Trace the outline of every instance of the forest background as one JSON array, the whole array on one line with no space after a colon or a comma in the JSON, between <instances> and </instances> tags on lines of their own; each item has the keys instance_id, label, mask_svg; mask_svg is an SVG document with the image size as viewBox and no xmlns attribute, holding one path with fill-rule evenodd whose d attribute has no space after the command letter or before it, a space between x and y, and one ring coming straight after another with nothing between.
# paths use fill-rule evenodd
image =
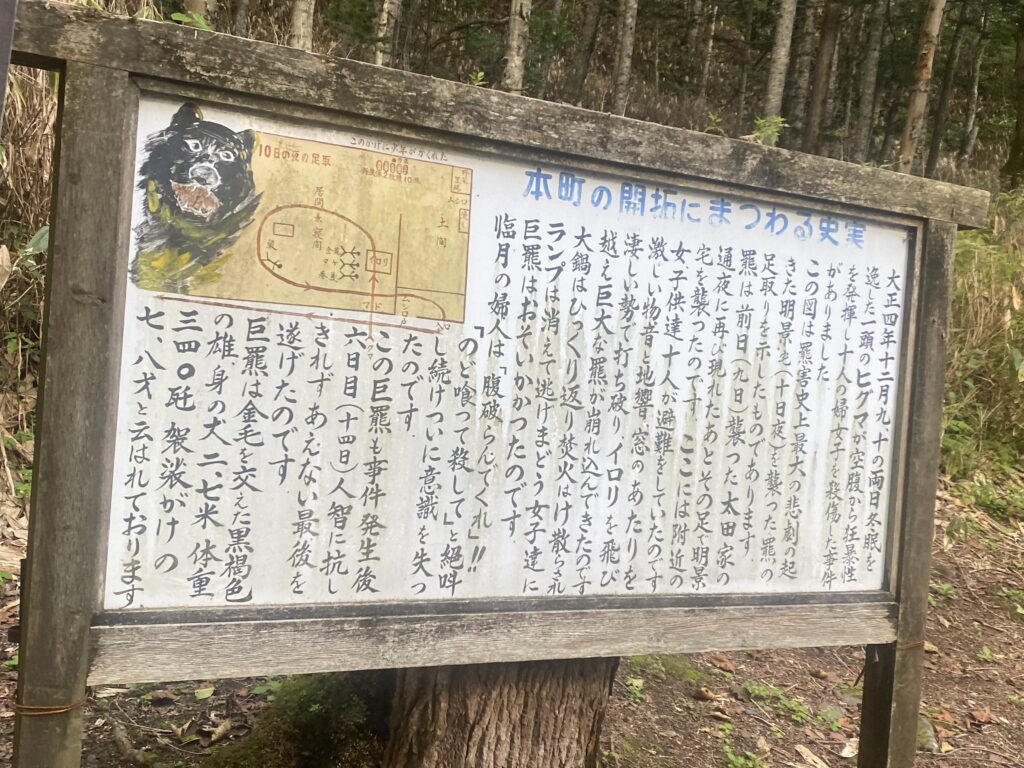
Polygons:
<instances>
[{"instance_id":1,"label":"forest background","mask_svg":"<svg viewBox=\"0 0 1024 768\"><path fill-rule=\"evenodd\" d=\"M947 492L959 502L981 509L1003 524L1024 519L1024 258L1024 0L89 0L77 3L109 12L214 30L549 100L648 121L881 167L986 189L994 194L988 227L959 235L950 325L942 460ZM0 539L15 546L0 549L0 585L18 580L18 551L26 537L32 479L37 376L40 358L52 158L58 85L55 74L15 67L9 77L0 150Z\"/></svg>"}]
</instances>

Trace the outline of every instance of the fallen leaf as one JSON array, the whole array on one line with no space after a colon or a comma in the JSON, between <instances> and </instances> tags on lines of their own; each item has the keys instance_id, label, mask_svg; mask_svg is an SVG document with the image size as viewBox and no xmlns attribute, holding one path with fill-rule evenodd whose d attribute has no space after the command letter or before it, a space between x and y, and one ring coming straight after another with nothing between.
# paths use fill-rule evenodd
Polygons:
<instances>
[{"instance_id":1,"label":"fallen leaf","mask_svg":"<svg viewBox=\"0 0 1024 768\"><path fill-rule=\"evenodd\" d=\"M214 687L209 687L205 688L196 689L194 695L197 700L204 700L210 698L215 691Z\"/></svg>"},{"instance_id":2,"label":"fallen leaf","mask_svg":"<svg viewBox=\"0 0 1024 768\"><path fill-rule=\"evenodd\" d=\"M804 745L797 745L796 750L805 761L813 768L829 768L828 764L825 762Z\"/></svg>"},{"instance_id":3,"label":"fallen leaf","mask_svg":"<svg viewBox=\"0 0 1024 768\"><path fill-rule=\"evenodd\" d=\"M731 673L735 672L735 665L727 655L720 653L716 653L711 656L709 660L712 665L723 671Z\"/></svg>"},{"instance_id":4,"label":"fallen leaf","mask_svg":"<svg viewBox=\"0 0 1024 768\"><path fill-rule=\"evenodd\" d=\"M938 647L926 640L923 645L925 653L930 654L935 654L939 653Z\"/></svg>"},{"instance_id":5,"label":"fallen leaf","mask_svg":"<svg viewBox=\"0 0 1024 768\"><path fill-rule=\"evenodd\" d=\"M970 716L977 724L992 724L997 723L1000 721L992 715L987 709L975 709L970 711Z\"/></svg>"},{"instance_id":6,"label":"fallen leaf","mask_svg":"<svg viewBox=\"0 0 1024 768\"><path fill-rule=\"evenodd\" d=\"M810 675L816 679L828 681L830 677L829 672L825 670L821 669L810 670Z\"/></svg>"},{"instance_id":7,"label":"fallen leaf","mask_svg":"<svg viewBox=\"0 0 1024 768\"><path fill-rule=\"evenodd\" d=\"M0 290L5 285L13 270L9 250L6 245L0 245Z\"/></svg>"},{"instance_id":8,"label":"fallen leaf","mask_svg":"<svg viewBox=\"0 0 1024 768\"><path fill-rule=\"evenodd\" d=\"M222 722L221 722L212 733L210 737L210 743L216 743L226 736L232 730L232 723L229 717Z\"/></svg>"},{"instance_id":9,"label":"fallen leaf","mask_svg":"<svg viewBox=\"0 0 1024 768\"><path fill-rule=\"evenodd\" d=\"M858 754L859 748L859 739L855 737L849 740L840 752L840 756L844 758L853 758Z\"/></svg>"},{"instance_id":10,"label":"fallen leaf","mask_svg":"<svg viewBox=\"0 0 1024 768\"><path fill-rule=\"evenodd\" d=\"M756 742L756 748L758 753L766 755L770 753L772 748L770 744L766 740L763 735L759 735Z\"/></svg>"},{"instance_id":11,"label":"fallen leaf","mask_svg":"<svg viewBox=\"0 0 1024 768\"><path fill-rule=\"evenodd\" d=\"M956 723L955 717L945 709L939 709L931 714L931 720L951 725L955 725Z\"/></svg>"},{"instance_id":12,"label":"fallen leaf","mask_svg":"<svg viewBox=\"0 0 1024 768\"><path fill-rule=\"evenodd\" d=\"M940 745L939 750L941 754L946 754L953 751L954 747L948 742L944 741Z\"/></svg>"},{"instance_id":13,"label":"fallen leaf","mask_svg":"<svg viewBox=\"0 0 1024 768\"><path fill-rule=\"evenodd\" d=\"M693 698L702 701L713 701L717 698L715 694L706 687L698 687L693 694Z\"/></svg>"}]
</instances>

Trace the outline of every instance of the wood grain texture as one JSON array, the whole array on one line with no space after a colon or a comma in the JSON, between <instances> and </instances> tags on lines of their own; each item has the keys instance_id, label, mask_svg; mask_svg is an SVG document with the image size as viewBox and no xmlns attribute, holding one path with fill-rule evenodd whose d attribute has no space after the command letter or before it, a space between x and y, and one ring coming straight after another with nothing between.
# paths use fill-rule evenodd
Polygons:
<instances>
[{"instance_id":1,"label":"wood grain texture","mask_svg":"<svg viewBox=\"0 0 1024 768\"><path fill-rule=\"evenodd\" d=\"M667 171L680 177L713 180L744 188L766 190L864 208L979 226L985 222L989 193L916 177L585 110L342 59L328 58L274 45L170 24L125 18L113 18L87 8L37 0L21 0L14 48L27 63L78 61L100 64L154 77L188 82L367 116L396 125L409 125L463 138L464 142L481 139L553 151L566 158L591 157L621 166L624 173L639 173L646 169Z\"/></svg>"},{"instance_id":2,"label":"wood grain texture","mask_svg":"<svg viewBox=\"0 0 1024 768\"><path fill-rule=\"evenodd\" d=\"M911 768L915 754L931 549L934 532L934 512L942 422L943 380L950 277L954 254L956 226L943 222L929 222L925 229L924 252L910 398L914 406L910 416L902 518L900 522L899 550L894 584L899 607L896 643L868 648L858 766L864 768Z\"/></svg>"},{"instance_id":3,"label":"wood grain texture","mask_svg":"<svg viewBox=\"0 0 1024 768\"><path fill-rule=\"evenodd\" d=\"M488 613L447 616L367 617L198 624L156 624L92 628L93 656L89 684L199 679L210 677L297 674L316 672L624 655L879 643L890 642L895 636L896 605L892 603L673 609L669 608L595 611L548 611L529 613Z\"/></svg>"},{"instance_id":4,"label":"wood grain texture","mask_svg":"<svg viewBox=\"0 0 1024 768\"><path fill-rule=\"evenodd\" d=\"M69 62L64 81L44 323L38 435L27 568L23 576L22 626L17 701L21 707L62 707L82 702L85 693L91 618L99 606L109 493L125 276L122 254L126 252L131 193L136 89L126 72ZM16 718L14 767L19 768L70 768L80 764L81 709L69 713Z\"/></svg>"},{"instance_id":5,"label":"wood grain texture","mask_svg":"<svg viewBox=\"0 0 1024 768\"><path fill-rule=\"evenodd\" d=\"M390 721L390 735L381 768L476 768L483 766L530 768L553 766L560 768L594 768L599 764L601 726L619 660L606 658L402 669L397 674Z\"/></svg>"}]
</instances>

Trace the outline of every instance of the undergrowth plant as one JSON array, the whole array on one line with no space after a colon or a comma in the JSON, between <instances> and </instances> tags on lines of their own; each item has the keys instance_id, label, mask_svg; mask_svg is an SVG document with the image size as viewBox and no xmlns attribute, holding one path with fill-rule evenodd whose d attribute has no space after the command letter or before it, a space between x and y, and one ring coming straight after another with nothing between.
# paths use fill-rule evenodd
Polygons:
<instances>
[{"instance_id":1,"label":"undergrowth plant","mask_svg":"<svg viewBox=\"0 0 1024 768\"><path fill-rule=\"evenodd\" d=\"M1007 482L1020 484L1014 475L1024 452L1024 190L998 196L995 202L990 224L986 228L960 234L957 243L947 357L943 447L944 469L957 484L956 489L970 501L1004 516L1024 515L1024 495L1003 489Z\"/></svg>"}]
</instances>

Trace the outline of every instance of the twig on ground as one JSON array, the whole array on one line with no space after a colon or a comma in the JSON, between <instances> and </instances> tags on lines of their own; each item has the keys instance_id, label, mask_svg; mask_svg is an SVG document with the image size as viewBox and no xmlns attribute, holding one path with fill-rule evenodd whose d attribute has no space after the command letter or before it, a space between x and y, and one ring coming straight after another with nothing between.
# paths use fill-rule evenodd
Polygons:
<instances>
[{"instance_id":1,"label":"twig on ground","mask_svg":"<svg viewBox=\"0 0 1024 768\"><path fill-rule=\"evenodd\" d=\"M133 764L139 766L146 766L146 757L144 752L140 749L134 748L123 725L116 721L112 721L114 741L125 759L129 760Z\"/></svg>"}]
</instances>

